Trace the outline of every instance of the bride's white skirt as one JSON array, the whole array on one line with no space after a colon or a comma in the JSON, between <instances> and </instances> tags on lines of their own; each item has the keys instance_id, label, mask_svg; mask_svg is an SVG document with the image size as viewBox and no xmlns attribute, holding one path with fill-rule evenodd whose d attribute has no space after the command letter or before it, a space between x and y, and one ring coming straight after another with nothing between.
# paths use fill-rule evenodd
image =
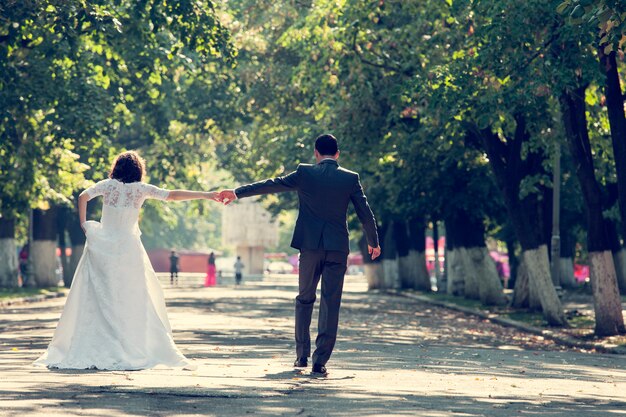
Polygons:
<instances>
[{"instance_id":1,"label":"bride's white skirt","mask_svg":"<svg viewBox=\"0 0 626 417\"><path fill-rule=\"evenodd\" d=\"M83 255L78 265L64 309L48 350L33 364L64 369L85 369L92 368L112 370L136 370L161 366L194 369L193 363L185 358L175 346L166 312L163 292L140 239L138 231L133 233L111 233L102 227L101 223L89 221L86 225L87 231L87 241Z\"/></svg>"}]
</instances>

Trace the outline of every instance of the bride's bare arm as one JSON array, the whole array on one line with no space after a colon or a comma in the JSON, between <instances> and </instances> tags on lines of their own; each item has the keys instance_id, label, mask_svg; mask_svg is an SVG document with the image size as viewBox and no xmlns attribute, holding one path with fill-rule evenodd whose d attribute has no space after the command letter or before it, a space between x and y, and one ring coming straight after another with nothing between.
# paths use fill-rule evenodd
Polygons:
<instances>
[{"instance_id":1,"label":"bride's bare arm","mask_svg":"<svg viewBox=\"0 0 626 417\"><path fill-rule=\"evenodd\" d=\"M199 191L177 190L171 190L167 198L168 201L180 201L187 200L204 199L217 200L219 196L219 192L203 192Z\"/></svg>"},{"instance_id":2,"label":"bride's bare arm","mask_svg":"<svg viewBox=\"0 0 626 417\"><path fill-rule=\"evenodd\" d=\"M83 223L86 221L86 211L87 203L89 200L89 195L84 191L79 195L78 200L78 206L79 222L82 228Z\"/></svg>"}]
</instances>

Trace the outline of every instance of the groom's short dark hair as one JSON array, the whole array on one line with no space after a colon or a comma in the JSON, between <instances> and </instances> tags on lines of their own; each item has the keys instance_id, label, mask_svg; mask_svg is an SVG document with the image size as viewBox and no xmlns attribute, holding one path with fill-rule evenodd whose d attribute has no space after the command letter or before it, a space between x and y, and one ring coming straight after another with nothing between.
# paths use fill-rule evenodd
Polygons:
<instances>
[{"instance_id":1,"label":"groom's short dark hair","mask_svg":"<svg viewBox=\"0 0 626 417\"><path fill-rule=\"evenodd\" d=\"M333 135L329 134L322 134L316 138L315 143L315 148L321 155L328 156L334 155L338 152L338 148L337 139Z\"/></svg>"}]
</instances>

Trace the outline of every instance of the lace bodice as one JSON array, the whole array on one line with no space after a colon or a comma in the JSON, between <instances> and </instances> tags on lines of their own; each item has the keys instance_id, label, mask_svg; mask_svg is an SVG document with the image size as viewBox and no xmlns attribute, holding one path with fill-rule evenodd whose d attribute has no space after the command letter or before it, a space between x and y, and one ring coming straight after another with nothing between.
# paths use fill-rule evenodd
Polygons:
<instances>
[{"instance_id":1,"label":"lace bodice","mask_svg":"<svg viewBox=\"0 0 626 417\"><path fill-rule=\"evenodd\" d=\"M167 199L170 191L152 185L141 182L125 183L112 179L107 179L97 183L86 190L90 200L98 196L104 196L103 205L121 208L132 208L139 209L147 198L151 198L163 200Z\"/></svg>"},{"instance_id":2,"label":"lace bodice","mask_svg":"<svg viewBox=\"0 0 626 417\"><path fill-rule=\"evenodd\" d=\"M155 199L166 200L169 195L169 191L152 185L141 182L125 183L112 179L107 179L97 183L85 190L90 200L98 196L103 196L103 207L101 221L103 228L109 231L128 232L139 232L138 225L139 210L146 199L151 198Z\"/></svg>"}]
</instances>

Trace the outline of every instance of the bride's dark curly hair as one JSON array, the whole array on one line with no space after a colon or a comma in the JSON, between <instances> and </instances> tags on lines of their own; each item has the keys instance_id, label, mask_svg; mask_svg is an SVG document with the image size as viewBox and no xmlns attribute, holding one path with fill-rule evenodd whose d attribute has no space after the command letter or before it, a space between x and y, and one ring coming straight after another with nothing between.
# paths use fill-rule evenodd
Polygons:
<instances>
[{"instance_id":1,"label":"bride's dark curly hair","mask_svg":"<svg viewBox=\"0 0 626 417\"><path fill-rule=\"evenodd\" d=\"M145 161L136 151L129 151L121 153L117 156L113 163L108 177L126 183L138 182L142 180L145 173Z\"/></svg>"}]
</instances>

